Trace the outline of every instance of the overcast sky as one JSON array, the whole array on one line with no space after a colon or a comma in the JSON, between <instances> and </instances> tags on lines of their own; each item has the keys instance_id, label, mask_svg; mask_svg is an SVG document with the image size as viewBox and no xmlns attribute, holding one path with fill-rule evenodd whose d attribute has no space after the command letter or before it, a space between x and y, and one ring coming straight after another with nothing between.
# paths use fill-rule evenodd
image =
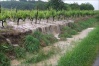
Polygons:
<instances>
[{"instance_id":1,"label":"overcast sky","mask_svg":"<svg viewBox=\"0 0 99 66\"><path fill-rule=\"evenodd\" d=\"M74 2L79 4L84 3L89 3L93 5L95 9L95 10L99 10L99 0L62 0L66 3L74 3ZM41 0L44 1L49 1L47 0ZM0 0L1 2L2 0ZM3 0L4 1L6 0Z\"/></svg>"}]
</instances>

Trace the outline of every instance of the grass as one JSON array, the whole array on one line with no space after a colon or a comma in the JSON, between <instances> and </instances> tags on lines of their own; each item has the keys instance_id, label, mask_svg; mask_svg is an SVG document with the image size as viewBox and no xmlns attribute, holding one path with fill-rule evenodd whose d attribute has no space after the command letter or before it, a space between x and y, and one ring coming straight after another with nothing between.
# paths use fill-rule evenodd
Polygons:
<instances>
[{"instance_id":1,"label":"grass","mask_svg":"<svg viewBox=\"0 0 99 66\"><path fill-rule=\"evenodd\" d=\"M39 50L40 43L38 39L35 38L31 35L27 35L25 39L25 49L29 52L34 52Z\"/></svg>"},{"instance_id":2,"label":"grass","mask_svg":"<svg viewBox=\"0 0 99 66\"><path fill-rule=\"evenodd\" d=\"M68 26L63 27L61 30L61 32L59 36L61 39L64 39L72 37L71 35L73 35L78 34L76 33L82 31L82 30L92 26L98 21L94 18L89 18L88 20L84 21L77 22L73 23L69 23Z\"/></svg>"},{"instance_id":3,"label":"grass","mask_svg":"<svg viewBox=\"0 0 99 66\"><path fill-rule=\"evenodd\" d=\"M93 63L98 53L99 49L99 35L98 37L99 31L99 27L98 27L95 29L90 33L89 34L86 38L81 41L74 49L66 54L62 57L60 59L58 63L58 66L92 66Z\"/></svg>"},{"instance_id":4,"label":"grass","mask_svg":"<svg viewBox=\"0 0 99 66\"><path fill-rule=\"evenodd\" d=\"M44 60L47 59L54 54L55 54L54 51L50 50L52 51L47 52L49 53L40 52L35 56L30 59L27 60L26 63L36 63Z\"/></svg>"},{"instance_id":5,"label":"grass","mask_svg":"<svg viewBox=\"0 0 99 66\"><path fill-rule=\"evenodd\" d=\"M59 41L53 36L55 35L49 34L44 34L39 31L35 31L33 34L33 37L38 39L40 43L41 46L47 46L52 44L56 42L57 41Z\"/></svg>"},{"instance_id":6,"label":"grass","mask_svg":"<svg viewBox=\"0 0 99 66\"><path fill-rule=\"evenodd\" d=\"M63 27L61 30L61 34L60 32L59 37L62 39L66 39L64 38L70 37L68 38L73 37L71 36L77 34L77 31L74 30L67 26Z\"/></svg>"},{"instance_id":7,"label":"grass","mask_svg":"<svg viewBox=\"0 0 99 66\"><path fill-rule=\"evenodd\" d=\"M9 59L4 53L0 52L0 66L10 66L10 60Z\"/></svg>"},{"instance_id":8,"label":"grass","mask_svg":"<svg viewBox=\"0 0 99 66\"><path fill-rule=\"evenodd\" d=\"M57 47L58 48L52 47L50 49L46 51L47 50L42 50L40 51L32 57L31 58L27 58L25 63L35 63L45 60L49 58L54 54L58 54L56 53L60 51L61 50Z\"/></svg>"},{"instance_id":9,"label":"grass","mask_svg":"<svg viewBox=\"0 0 99 66\"><path fill-rule=\"evenodd\" d=\"M24 44L25 45L16 47L10 46L10 45L6 43L4 44L0 44L0 54L4 54L2 55L0 55L0 57L3 57L1 58L0 59L0 66L2 66L3 63L3 66L10 66L5 64L9 64L5 62L9 62L10 65L10 57L9 56L14 56L14 58L20 59L24 58L22 59L26 59L27 61L26 60L26 62L31 63L31 62L36 63L38 62L46 59L53 55L55 53L54 50L51 50L47 52L47 54L44 53L46 52L38 52L40 51L40 47L41 49L43 45L44 46L45 44L45 46L50 45L57 41L57 40L53 35L49 34L42 34L41 32L37 31L33 33L34 34L28 35L26 36L24 40ZM32 53L30 54L35 54L35 56L33 55L35 57L29 58L28 59L28 60L27 59L26 56L27 58L27 52ZM2 37L3 38L1 35L0 38ZM8 56L9 58L6 57ZM1 39L0 41L2 41Z\"/></svg>"},{"instance_id":10,"label":"grass","mask_svg":"<svg viewBox=\"0 0 99 66\"><path fill-rule=\"evenodd\" d=\"M26 50L24 48L20 47L16 47L15 46L14 51L16 58L20 58L18 59L22 58L25 58L26 54Z\"/></svg>"}]
</instances>

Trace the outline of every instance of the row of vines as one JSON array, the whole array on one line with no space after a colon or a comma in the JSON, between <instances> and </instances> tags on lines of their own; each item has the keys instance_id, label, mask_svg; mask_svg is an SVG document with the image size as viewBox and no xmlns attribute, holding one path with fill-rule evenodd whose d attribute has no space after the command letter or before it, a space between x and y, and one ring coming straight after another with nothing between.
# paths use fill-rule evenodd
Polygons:
<instances>
[{"instance_id":1,"label":"row of vines","mask_svg":"<svg viewBox=\"0 0 99 66\"><path fill-rule=\"evenodd\" d=\"M5 23L7 19L14 20L12 21L17 22L17 25L19 25L19 21L21 18L24 22L27 18L28 19L31 21L31 24L35 18L35 24L37 24L37 20L39 20L40 23L41 19L46 19L46 22L48 22L48 21L51 17L54 22L55 19L60 20L61 18L64 19L68 19L70 17L78 17L83 16L81 17L88 16L92 16L97 14L97 11L87 11L89 10L83 11L78 10L80 11L66 11L64 10L60 11L52 10L54 9L44 11L36 10L15 10L17 9L11 10L5 10L7 9L3 10L2 11L0 14L0 21L2 21L2 25L4 28L3 23L4 21Z\"/></svg>"}]
</instances>

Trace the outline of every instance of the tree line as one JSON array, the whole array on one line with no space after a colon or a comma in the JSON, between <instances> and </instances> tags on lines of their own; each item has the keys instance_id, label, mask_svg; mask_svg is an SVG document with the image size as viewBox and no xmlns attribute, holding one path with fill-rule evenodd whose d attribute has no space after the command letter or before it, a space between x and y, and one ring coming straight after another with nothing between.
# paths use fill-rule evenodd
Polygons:
<instances>
[{"instance_id":1,"label":"tree line","mask_svg":"<svg viewBox=\"0 0 99 66\"><path fill-rule=\"evenodd\" d=\"M77 3L73 3L71 4L65 3L61 0L49 0L48 2L44 2L40 0L37 1L33 0L18 0L20 1L12 0L8 0L6 1L2 1L1 3L3 8L5 8L12 9L10 8L14 9L15 8L21 10L19 9L24 10L28 10L37 9L37 6L39 10L47 10L51 8L52 8L56 10L94 10L94 8L92 4L88 3L83 3L80 5Z\"/></svg>"}]
</instances>

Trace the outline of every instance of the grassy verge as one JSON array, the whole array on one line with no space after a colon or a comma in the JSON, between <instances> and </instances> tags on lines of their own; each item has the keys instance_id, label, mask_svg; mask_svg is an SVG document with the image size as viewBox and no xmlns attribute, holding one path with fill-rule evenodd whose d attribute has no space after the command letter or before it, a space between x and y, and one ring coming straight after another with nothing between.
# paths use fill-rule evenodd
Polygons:
<instances>
[{"instance_id":1,"label":"grassy verge","mask_svg":"<svg viewBox=\"0 0 99 66\"><path fill-rule=\"evenodd\" d=\"M97 54L99 50L99 35L98 37L99 31L99 27L98 27L95 29L90 33L89 34L86 38L81 41L74 49L66 54L62 57L61 58L58 63L58 66L92 66L92 65Z\"/></svg>"},{"instance_id":2,"label":"grassy verge","mask_svg":"<svg viewBox=\"0 0 99 66\"><path fill-rule=\"evenodd\" d=\"M61 30L61 32L59 36L61 39L65 39L69 37L73 37L70 35L74 35L78 33L77 32L83 31L82 30L92 26L97 23L97 20L94 18L89 18L88 20L84 21L77 22L73 23L69 23L68 26L63 27Z\"/></svg>"}]
</instances>

